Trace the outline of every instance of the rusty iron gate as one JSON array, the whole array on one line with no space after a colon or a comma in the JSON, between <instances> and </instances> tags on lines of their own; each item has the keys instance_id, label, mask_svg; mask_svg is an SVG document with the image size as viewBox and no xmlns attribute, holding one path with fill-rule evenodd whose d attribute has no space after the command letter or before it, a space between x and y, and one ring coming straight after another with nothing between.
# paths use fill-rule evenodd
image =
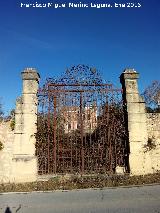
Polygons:
<instances>
[{"instance_id":1,"label":"rusty iron gate","mask_svg":"<svg viewBox=\"0 0 160 213\"><path fill-rule=\"evenodd\" d=\"M83 65L79 65L66 71L65 75L57 80L53 79L48 79L44 86L39 91L39 103L38 126L36 149L36 155L38 156L39 174L44 174L57 173L61 174L68 173L84 174L101 173L114 172L117 166L122 166L126 168L128 156L128 139L126 131L125 120L124 105L122 101L122 89L115 89L112 84L103 82L96 70Z\"/></svg>"}]
</instances>

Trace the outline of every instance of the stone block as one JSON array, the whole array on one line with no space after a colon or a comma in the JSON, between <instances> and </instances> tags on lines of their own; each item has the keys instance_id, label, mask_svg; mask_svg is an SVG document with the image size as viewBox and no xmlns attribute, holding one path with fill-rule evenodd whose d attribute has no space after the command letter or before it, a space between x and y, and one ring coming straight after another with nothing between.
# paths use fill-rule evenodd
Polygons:
<instances>
[{"instance_id":1,"label":"stone block","mask_svg":"<svg viewBox=\"0 0 160 213\"><path fill-rule=\"evenodd\" d=\"M134 153L130 153L129 158L130 170L130 174L133 175L141 175L145 174L144 169L144 157L143 153L139 154L141 153L136 154Z\"/></svg>"},{"instance_id":2,"label":"stone block","mask_svg":"<svg viewBox=\"0 0 160 213\"><path fill-rule=\"evenodd\" d=\"M138 88L137 81L134 79L132 79L128 80L130 79L126 80L125 87L126 85L126 94L129 93L133 94L137 94L138 92Z\"/></svg>"},{"instance_id":3,"label":"stone block","mask_svg":"<svg viewBox=\"0 0 160 213\"><path fill-rule=\"evenodd\" d=\"M138 103L140 102L136 103L129 103L128 101L127 106L127 112L129 113L133 113L131 114L136 113L145 113L145 107L144 103Z\"/></svg>"},{"instance_id":4,"label":"stone block","mask_svg":"<svg viewBox=\"0 0 160 213\"><path fill-rule=\"evenodd\" d=\"M126 98L128 103L132 103L135 102L135 103L139 102L140 99L139 94L140 93L136 93L134 94L130 92L131 93L127 92L126 94Z\"/></svg>"},{"instance_id":5,"label":"stone block","mask_svg":"<svg viewBox=\"0 0 160 213\"><path fill-rule=\"evenodd\" d=\"M116 169L115 170L117 175L124 175L125 171L125 168L121 166L116 166Z\"/></svg>"},{"instance_id":6,"label":"stone block","mask_svg":"<svg viewBox=\"0 0 160 213\"><path fill-rule=\"evenodd\" d=\"M37 160L35 156L27 155L15 155L12 160L12 177L11 175L12 182L17 183L30 182L37 181Z\"/></svg>"},{"instance_id":7,"label":"stone block","mask_svg":"<svg viewBox=\"0 0 160 213\"><path fill-rule=\"evenodd\" d=\"M26 94L36 94L38 89L38 82L37 81L29 80L24 80L23 83L23 95Z\"/></svg>"},{"instance_id":8,"label":"stone block","mask_svg":"<svg viewBox=\"0 0 160 213\"><path fill-rule=\"evenodd\" d=\"M147 142L148 138L148 136L146 128L145 123L133 123L129 122L128 124L129 132L129 141L141 141L144 145Z\"/></svg>"},{"instance_id":9,"label":"stone block","mask_svg":"<svg viewBox=\"0 0 160 213\"><path fill-rule=\"evenodd\" d=\"M133 154L139 154L143 153L143 148L144 146L141 141L132 141L129 143L130 147L130 153Z\"/></svg>"},{"instance_id":10,"label":"stone block","mask_svg":"<svg viewBox=\"0 0 160 213\"><path fill-rule=\"evenodd\" d=\"M24 109L24 104L28 104L28 103L37 105L37 95L33 93L29 93L31 94L23 94L23 107Z\"/></svg>"},{"instance_id":11,"label":"stone block","mask_svg":"<svg viewBox=\"0 0 160 213\"><path fill-rule=\"evenodd\" d=\"M128 113L128 121L131 123L145 123L145 125L147 121L146 114L144 113Z\"/></svg>"},{"instance_id":12,"label":"stone block","mask_svg":"<svg viewBox=\"0 0 160 213\"><path fill-rule=\"evenodd\" d=\"M36 69L34 68L25 68L24 71L22 71L21 75L22 73L22 79L25 80L31 80L38 81L39 83L40 76Z\"/></svg>"}]
</instances>

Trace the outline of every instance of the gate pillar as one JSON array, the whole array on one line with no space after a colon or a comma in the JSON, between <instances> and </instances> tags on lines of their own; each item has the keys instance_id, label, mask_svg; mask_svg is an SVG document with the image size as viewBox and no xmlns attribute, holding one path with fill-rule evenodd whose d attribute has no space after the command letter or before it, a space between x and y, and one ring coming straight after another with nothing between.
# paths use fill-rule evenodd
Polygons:
<instances>
[{"instance_id":1,"label":"gate pillar","mask_svg":"<svg viewBox=\"0 0 160 213\"><path fill-rule=\"evenodd\" d=\"M126 105L127 114L126 119L129 137L129 168L131 175L140 175L144 174L144 168L143 163L144 155L143 148L146 143L148 138L147 133L146 117L145 110L145 104L142 98L139 94L137 81L139 77L139 73L132 69L125 69L123 73L121 74L120 78L123 90L123 99Z\"/></svg>"},{"instance_id":2,"label":"gate pillar","mask_svg":"<svg viewBox=\"0 0 160 213\"><path fill-rule=\"evenodd\" d=\"M12 169L13 181L16 182L26 182L35 181L37 178L37 160L35 154L35 145L36 141L35 134L37 131L37 93L39 82L40 75L38 73L35 69L31 68L27 68L21 73L22 75L23 85L22 96L18 102L17 103L16 109L15 124L15 138L13 146L13 160L12 158L13 165Z\"/></svg>"}]
</instances>

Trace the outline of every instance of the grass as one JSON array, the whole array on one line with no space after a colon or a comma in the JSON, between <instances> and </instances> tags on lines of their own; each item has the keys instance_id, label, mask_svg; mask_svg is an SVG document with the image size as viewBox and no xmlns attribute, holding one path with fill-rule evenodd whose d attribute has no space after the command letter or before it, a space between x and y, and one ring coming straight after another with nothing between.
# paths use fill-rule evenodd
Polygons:
<instances>
[{"instance_id":1,"label":"grass","mask_svg":"<svg viewBox=\"0 0 160 213\"><path fill-rule=\"evenodd\" d=\"M109 176L105 175L87 176L80 176L82 177L75 176L71 176L67 179L66 176L61 176L52 178L47 181L39 181L30 183L16 184L12 183L4 184L0 184L0 192L23 192L42 191L63 190L83 189L90 188L98 188L111 187L126 186L139 185L150 184L159 183L160 185L160 173L156 173L158 174L153 174L141 176L136 176L122 175L124 176L115 175Z\"/></svg>"}]
</instances>

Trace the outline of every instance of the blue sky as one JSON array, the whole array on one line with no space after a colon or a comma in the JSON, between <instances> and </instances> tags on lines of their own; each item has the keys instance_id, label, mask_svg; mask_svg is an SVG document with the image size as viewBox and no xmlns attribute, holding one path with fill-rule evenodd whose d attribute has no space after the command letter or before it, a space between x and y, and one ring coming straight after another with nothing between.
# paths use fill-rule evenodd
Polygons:
<instances>
[{"instance_id":1,"label":"blue sky","mask_svg":"<svg viewBox=\"0 0 160 213\"><path fill-rule=\"evenodd\" d=\"M73 2L78 3L81 1L72 1L66 0L58 1L10 0L7 1L1 1L0 6L0 72L1 76L0 85L0 94L6 113L15 106L15 98L21 94L22 81L20 73L26 67L34 67L38 69L41 76L41 85L45 80L45 78L59 75L68 67L74 65L83 64L95 67L102 72L103 78L112 82L118 87L120 87L119 81L119 77L122 71L128 67L133 68L139 72L141 77L139 81L141 91L155 79L160 79L160 0L135 0L134 2L139 3L143 6L139 8L105 8L101 9L91 8L21 8L19 3L46 3L50 2L65 3ZM127 0L119 1L110 0L102 1L98 0L88 1L82 1L82 3L121 3L132 2Z\"/></svg>"}]
</instances>

